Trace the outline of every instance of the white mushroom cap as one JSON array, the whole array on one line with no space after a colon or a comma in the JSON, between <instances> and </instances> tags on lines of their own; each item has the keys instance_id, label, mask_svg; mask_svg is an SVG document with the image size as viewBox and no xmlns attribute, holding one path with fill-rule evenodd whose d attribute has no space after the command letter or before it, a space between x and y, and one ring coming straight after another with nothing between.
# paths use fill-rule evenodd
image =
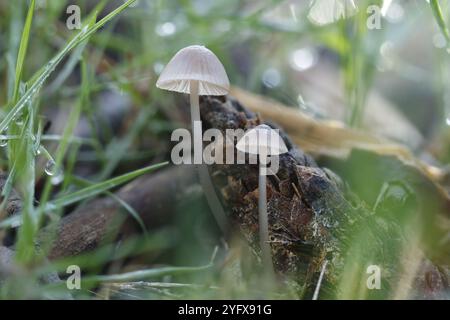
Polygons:
<instances>
[{"instance_id":1,"label":"white mushroom cap","mask_svg":"<svg viewBox=\"0 0 450 320\"><path fill-rule=\"evenodd\" d=\"M273 129L268 126L263 124L256 127L247 132L237 143L236 147L239 151L257 155L277 155L289 152L283 140L277 132L277 131Z\"/></svg>"},{"instance_id":2,"label":"white mushroom cap","mask_svg":"<svg viewBox=\"0 0 450 320\"><path fill-rule=\"evenodd\" d=\"M205 47L197 45L192 45L178 51L165 68L161 74L156 84L157 88L173 91L190 94L190 82L196 79L199 83L199 95L226 95L229 90L229 81L227 75L223 66L215 54Z\"/></svg>"}]
</instances>

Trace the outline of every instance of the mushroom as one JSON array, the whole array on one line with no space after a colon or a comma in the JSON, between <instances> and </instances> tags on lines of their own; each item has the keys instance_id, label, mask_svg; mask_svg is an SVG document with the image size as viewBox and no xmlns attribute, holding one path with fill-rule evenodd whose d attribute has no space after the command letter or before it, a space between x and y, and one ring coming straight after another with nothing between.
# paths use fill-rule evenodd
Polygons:
<instances>
[{"instance_id":1,"label":"mushroom","mask_svg":"<svg viewBox=\"0 0 450 320\"><path fill-rule=\"evenodd\" d=\"M219 96L226 95L229 90L229 79L223 66L215 54L205 47L198 45L193 45L184 48L178 51L165 67L155 85L161 89L190 94L190 100L191 122L193 136L194 152L194 164L199 165L199 177L208 203L222 231L225 231L226 225L225 214L218 198L214 191L214 187L208 172L206 165L202 163L202 125L200 117L199 99L199 95L206 95Z\"/></svg>"},{"instance_id":2,"label":"mushroom","mask_svg":"<svg viewBox=\"0 0 450 320\"><path fill-rule=\"evenodd\" d=\"M267 166L269 155L273 162L273 157L287 152L288 150L284 142L277 132L266 125L262 124L248 131L238 142L236 147L239 151L259 156L259 173L258 190L259 194L258 205L259 233L263 264L267 267L269 272L273 273L273 267L269 242L269 236L266 191L266 184ZM272 172L274 175L276 172Z\"/></svg>"},{"instance_id":3,"label":"mushroom","mask_svg":"<svg viewBox=\"0 0 450 320\"><path fill-rule=\"evenodd\" d=\"M308 18L312 23L320 25L324 25L332 23L340 19L344 19L354 15L358 10L354 0L313 0L311 3Z\"/></svg>"},{"instance_id":4,"label":"mushroom","mask_svg":"<svg viewBox=\"0 0 450 320\"><path fill-rule=\"evenodd\" d=\"M194 163L201 163L197 157L202 154L198 152L202 149L202 130L200 117L199 102L199 95L210 95L217 96L226 95L229 90L229 81L227 75L223 66L215 54L205 47L197 45L193 45L179 50L165 67L155 85L161 89L190 94L190 102L192 129L194 136Z\"/></svg>"}]
</instances>

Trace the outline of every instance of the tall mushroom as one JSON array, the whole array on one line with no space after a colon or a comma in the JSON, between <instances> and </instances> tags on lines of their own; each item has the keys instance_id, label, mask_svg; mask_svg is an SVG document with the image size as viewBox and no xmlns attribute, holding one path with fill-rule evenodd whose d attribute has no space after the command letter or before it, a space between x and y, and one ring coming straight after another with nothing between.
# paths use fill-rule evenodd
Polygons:
<instances>
[{"instance_id":1,"label":"tall mushroom","mask_svg":"<svg viewBox=\"0 0 450 320\"><path fill-rule=\"evenodd\" d=\"M247 132L238 142L236 147L239 151L255 155L258 155L259 170L258 193L259 191L258 204L259 232L260 240L260 244L264 266L267 267L269 272L273 273L273 267L271 255L271 249L269 243L269 238L268 221L266 187L267 163L268 165L269 155L274 162L274 156L278 156L288 151L284 142L277 132L268 126L263 124L256 127ZM277 172L271 172L274 174Z\"/></svg>"},{"instance_id":2,"label":"tall mushroom","mask_svg":"<svg viewBox=\"0 0 450 320\"><path fill-rule=\"evenodd\" d=\"M208 172L206 165L202 163L202 125L200 117L199 99L199 95L206 95L219 96L226 95L229 90L229 82L228 77L223 66L215 54L205 47L198 45L193 45L184 48L177 52L164 69L156 83L156 86L161 89L190 94L190 105L194 150L194 164L199 165L199 176L202 187L209 205L219 225L223 231L226 231L226 221L224 211L217 196L214 191L214 187Z\"/></svg>"}]
</instances>

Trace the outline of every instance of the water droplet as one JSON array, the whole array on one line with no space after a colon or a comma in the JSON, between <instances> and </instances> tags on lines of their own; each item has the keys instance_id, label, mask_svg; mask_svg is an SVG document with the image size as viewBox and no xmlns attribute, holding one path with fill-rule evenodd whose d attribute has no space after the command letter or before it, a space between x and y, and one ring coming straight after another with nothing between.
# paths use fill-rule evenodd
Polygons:
<instances>
[{"instance_id":1,"label":"water droplet","mask_svg":"<svg viewBox=\"0 0 450 320\"><path fill-rule=\"evenodd\" d=\"M50 180L53 185L57 185L61 183L64 179L64 175L62 170L58 170L58 172L50 178L52 179Z\"/></svg>"},{"instance_id":2,"label":"water droplet","mask_svg":"<svg viewBox=\"0 0 450 320\"><path fill-rule=\"evenodd\" d=\"M35 150L35 156L39 156L41 153L41 146L38 146Z\"/></svg>"},{"instance_id":3,"label":"water droplet","mask_svg":"<svg viewBox=\"0 0 450 320\"><path fill-rule=\"evenodd\" d=\"M290 58L291 66L295 69L299 71L303 71L308 69L315 65L317 61L317 56L315 51L311 49L307 48L303 48L295 51L292 53Z\"/></svg>"},{"instance_id":4,"label":"water droplet","mask_svg":"<svg viewBox=\"0 0 450 320\"><path fill-rule=\"evenodd\" d=\"M300 93L297 98L297 100L298 104L301 109L307 109L307 107L304 99L302 95Z\"/></svg>"},{"instance_id":5,"label":"water droplet","mask_svg":"<svg viewBox=\"0 0 450 320\"><path fill-rule=\"evenodd\" d=\"M62 182L64 178L64 174L62 168L57 167L55 161L51 160L49 160L46 165L44 170L47 175L51 176L51 180L50 180L52 184L56 185Z\"/></svg>"},{"instance_id":6,"label":"water droplet","mask_svg":"<svg viewBox=\"0 0 450 320\"><path fill-rule=\"evenodd\" d=\"M55 174L57 171L56 163L53 160L49 160L46 165L44 170L47 175L51 176L55 175Z\"/></svg>"},{"instance_id":7,"label":"water droplet","mask_svg":"<svg viewBox=\"0 0 450 320\"><path fill-rule=\"evenodd\" d=\"M395 47L393 42L389 41L385 41L380 47L380 53L383 57L390 58L394 55L394 51Z\"/></svg>"},{"instance_id":8,"label":"water droplet","mask_svg":"<svg viewBox=\"0 0 450 320\"><path fill-rule=\"evenodd\" d=\"M164 68L164 64L160 62L155 62L153 66L154 72L158 75L162 72Z\"/></svg>"},{"instance_id":9,"label":"water droplet","mask_svg":"<svg viewBox=\"0 0 450 320\"><path fill-rule=\"evenodd\" d=\"M0 135L0 147L4 147L6 146L8 141L6 136L4 135Z\"/></svg>"},{"instance_id":10,"label":"water droplet","mask_svg":"<svg viewBox=\"0 0 450 320\"><path fill-rule=\"evenodd\" d=\"M404 17L405 13L405 11L402 5L398 4L400 3L393 2L390 6L386 13L386 17L389 22L394 23L398 23L402 21Z\"/></svg>"},{"instance_id":11,"label":"water droplet","mask_svg":"<svg viewBox=\"0 0 450 320\"><path fill-rule=\"evenodd\" d=\"M280 73L277 69L273 68L268 68L270 69L265 70L262 76L262 81L266 87L273 88L279 86L281 82L281 77Z\"/></svg>"},{"instance_id":12,"label":"water droplet","mask_svg":"<svg viewBox=\"0 0 450 320\"><path fill-rule=\"evenodd\" d=\"M24 122L23 119L22 115L19 115L16 119L15 121L16 125L21 126L22 126Z\"/></svg>"},{"instance_id":13,"label":"water droplet","mask_svg":"<svg viewBox=\"0 0 450 320\"><path fill-rule=\"evenodd\" d=\"M46 204L46 211L52 211L57 209L57 205L56 207L53 203L49 202Z\"/></svg>"},{"instance_id":14,"label":"water droplet","mask_svg":"<svg viewBox=\"0 0 450 320\"><path fill-rule=\"evenodd\" d=\"M170 22L166 22L156 26L155 32L156 32L158 36L165 37L173 35L176 31L176 27L174 23Z\"/></svg>"}]
</instances>

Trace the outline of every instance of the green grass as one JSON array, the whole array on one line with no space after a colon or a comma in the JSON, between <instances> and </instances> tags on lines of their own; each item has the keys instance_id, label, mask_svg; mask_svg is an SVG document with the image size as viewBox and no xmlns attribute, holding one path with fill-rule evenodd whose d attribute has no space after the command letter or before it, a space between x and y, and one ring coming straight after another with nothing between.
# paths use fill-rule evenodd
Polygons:
<instances>
[{"instance_id":1,"label":"green grass","mask_svg":"<svg viewBox=\"0 0 450 320\"><path fill-rule=\"evenodd\" d=\"M449 29L447 25L446 19L444 17L439 0L430 0L430 4L433 14L440 29L447 42L447 48L449 48L450 50L450 34Z\"/></svg>"},{"instance_id":2,"label":"green grass","mask_svg":"<svg viewBox=\"0 0 450 320\"><path fill-rule=\"evenodd\" d=\"M25 264L32 263L38 254L35 249L36 238L39 230L43 226L44 215L54 211L60 212L66 206L105 193L115 199L137 220L141 227L145 228L142 221L135 211L126 203L108 191L130 180L159 168L168 163L165 162L129 172L114 178L104 179L112 173L114 167L108 170L101 182L95 183L84 182L85 187L75 191L67 192L59 196L52 195L54 176L60 172L66 181L71 173L66 171L63 165L73 139L74 130L78 122L84 105L88 104L90 90L87 66L82 56L88 40L94 33L132 4L133 0L129 0L96 23L97 12L103 9L106 1L99 3L89 16L81 29L48 63L32 76L30 80L23 82L23 77L30 37L33 32L33 20L36 9L34 0L30 2L17 52L15 73L11 78L14 85L7 104L6 112L3 116L0 124L1 132L8 131L7 140L9 171L6 186L2 191L6 200L13 185L23 194L23 207L21 215L2 222L2 228L12 227L9 222L13 221L16 226L20 225L17 237L16 256L18 263ZM61 136L54 137L58 144L53 156L42 143L42 124L38 118L39 91L49 77L72 49L76 49L70 57L63 70L53 83L53 88L60 87L76 66L81 65L81 81L79 98L70 112L67 123ZM42 167L40 172L36 172L36 166L39 155L43 155L46 163L44 166L51 167L52 174L46 180L39 200L39 206L35 206L35 193L36 175L43 173Z\"/></svg>"}]
</instances>

